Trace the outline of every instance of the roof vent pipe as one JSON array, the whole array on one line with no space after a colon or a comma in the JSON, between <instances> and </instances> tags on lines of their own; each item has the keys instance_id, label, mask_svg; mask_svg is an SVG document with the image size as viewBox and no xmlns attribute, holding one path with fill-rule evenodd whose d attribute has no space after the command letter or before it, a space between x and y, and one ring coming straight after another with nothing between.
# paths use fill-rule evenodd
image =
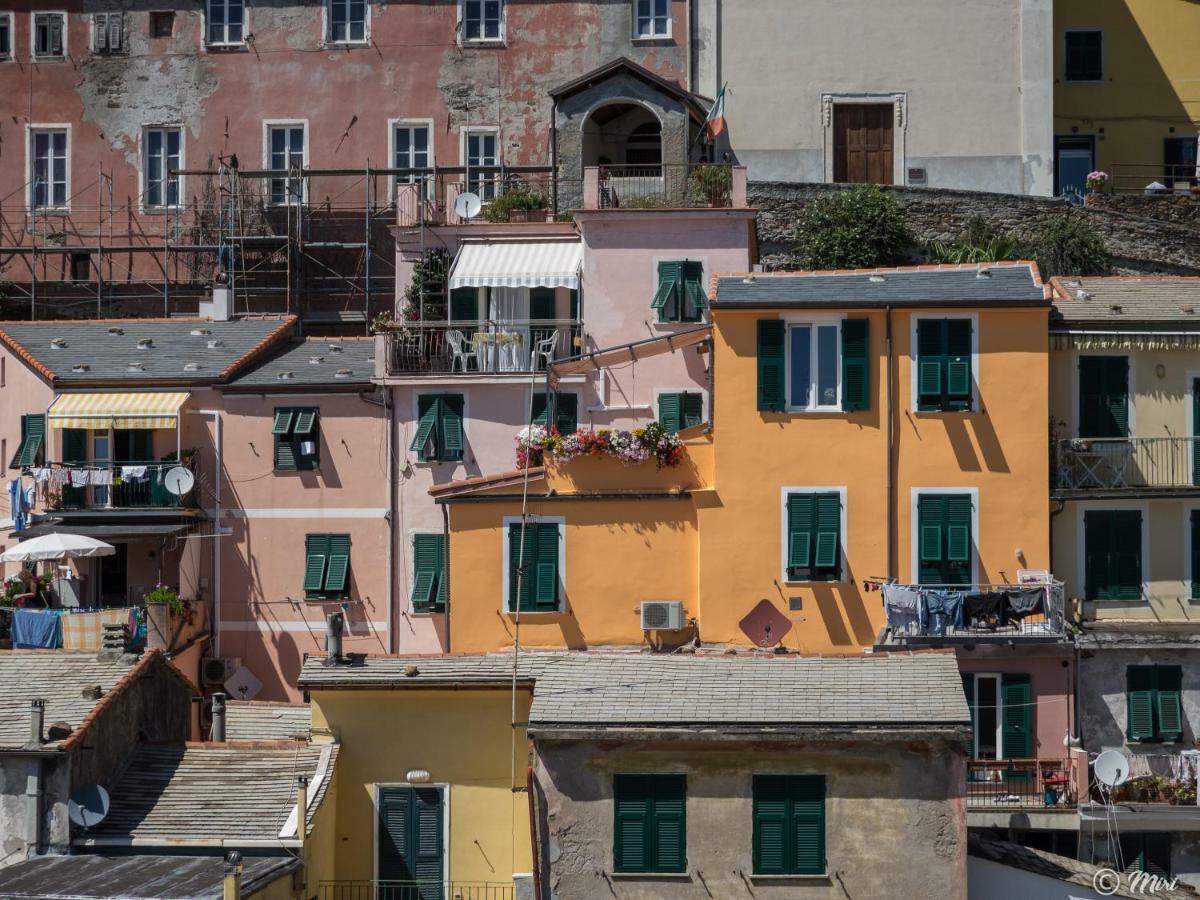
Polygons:
<instances>
[{"instance_id":1,"label":"roof vent pipe","mask_svg":"<svg viewBox=\"0 0 1200 900\"><path fill-rule=\"evenodd\" d=\"M45 710L45 699L32 699L30 702L30 730L29 743L32 745L41 745L43 741Z\"/></svg>"},{"instance_id":2,"label":"roof vent pipe","mask_svg":"<svg viewBox=\"0 0 1200 900\"><path fill-rule=\"evenodd\" d=\"M342 641L345 621L344 612L338 612L330 613L327 617L326 654L326 665L337 665L342 661L343 657Z\"/></svg>"},{"instance_id":3,"label":"roof vent pipe","mask_svg":"<svg viewBox=\"0 0 1200 900\"><path fill-rule=\"evenodd\" d=\"M215 693L212 698L212 717L211 740L215 742L225 742L226 738L226 695L222 693Z\"/></svg>"},{"instance_id":4,"label":"roof vent pipe","mask_svg":"<svg viewBox=\"0 0 1200 900\"><path fill-rule=\"evenodd\" d=\"M229 321L231 314L231 296L230 289L226 286L214 286L210 297L201 299L199 303L199 317L215 322L222 322Z\"/></svg>"}]
</instances>

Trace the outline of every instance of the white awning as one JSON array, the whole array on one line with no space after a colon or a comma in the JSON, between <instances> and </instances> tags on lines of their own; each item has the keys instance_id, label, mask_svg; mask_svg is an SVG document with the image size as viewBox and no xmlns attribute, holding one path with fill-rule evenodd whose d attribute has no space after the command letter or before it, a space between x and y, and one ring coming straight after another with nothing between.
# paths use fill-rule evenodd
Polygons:
<instances>
[{"instance_id":1,"label":"white awning","mask_svg":"<svg viewBox=\"0 0 1200 900\"><path fill-rule=\"evenodd\" d=\"M449 289L467 287L562 287L578 289L583 246L578 239L564 240L464 241L453 263L449 278Z\"/></svg>"}]
</instances>

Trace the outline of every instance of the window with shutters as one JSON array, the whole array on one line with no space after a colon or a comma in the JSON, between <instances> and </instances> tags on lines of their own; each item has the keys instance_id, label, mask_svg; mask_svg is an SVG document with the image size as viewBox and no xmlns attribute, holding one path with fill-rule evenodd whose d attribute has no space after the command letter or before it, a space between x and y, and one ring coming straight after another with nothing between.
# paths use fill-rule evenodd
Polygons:
<instances>
[{"instance_id":1,"label":"window with shutters","mask_svg":"<svg viewBox=\"0 0 1200 900\"><path fill-rule=\"evenodd\" d=\"M687 871L686 808L686 776L674 774L617 774L613 782L614 808L614 871L624 873L682 873Z\"/></svg>"},{"instance_id":2,"label":"window with shutters","mask_svg":"<svg viewBox=\"0 0 1200 900\"><path fill-rule=\"evenodd\" d=\"M559 612L564 578L562 544L563 520L540 519L526 521L523 525L519 518L505 518L505 609L511 612Z\"/></svg>"},{"instance_id":3,"label":"window with shutters","mask_svg":"<svg viewBox=\"0 0 1200 900\"><path fill-rule=\"evenodd\" d=\"M1079 357L1078 370L1078 436L1082 438L1123 438L1129 436L1129 377L1130 361L1128 356L1088 356Z\"/></svg>"},{"instance_id":4,"label":"window with shutters","mask_svg":"<svg viewBox=\"0 0 1200 900\"><path fill-rule=\"evenodd\" d=\"M787 366L788 408L794 411L830 411L840 409L840 323L789 323L787 330Z\"/></svg>"},{"instance_id":5,"label":"window with shutters","mask_svg":"<svg viewBox=\"0 0 1200 900\"><path fill-rule=\"evenodd\" d=\"M276 472L310 471L320 467L320 432L319 409L315 407L275 407L272 432L274 441L274 468Z\"/></svg>"},{"instance_id":6,"label":"window with shutters","mask_svg":"<svg viewBox=\"0 0 1200 900\"><path fill-rule=\"evenodd\" d=\"M703 262L696 260L670 260L659 262L657 266L657 284L651 305L661 323L677 323L701 321L708 306L703 277Z\"/></svg>"},{"instance_id":7,"label":"window with shutters","mask_svg":"<svg viewBox=\"0 0 1200 900\"><path fill-rule=\"evenodd\" d=\"M757 336L758 409L768 411L826 412L839 410L855 411L870 409L869 322L866 318L807 322L788 322L776 319L759 320Z\"/></svg>"},{"instance_id":8,"label":"window with shutters","mask_svg":"<svg viewBox=\"0 0 1200 900\"><path fill-rule=\"evenodd\" d=\"M1142 513L1138 510L1087 510L1084 514L1084 566L1085 598L1089 600L1139 600L1142 595L1143 568L1142 553Z\"/></svg>"},{"instance_id":9,"label":"window with shutters","mask_svg":"<svg viewBox=\"0 0 1200 900\"><path fill-rule=\"evenodd\" d=\"M123 13L118 11L94 13L92 17L92 49L95 54L118 54L124 51Z\"/></svg>"},{"instance_id":10,"label":"window with shutters","mask_svg":"<svg viewBox=\"0 0 1200 900\"><path fill-rule=\"evenodd\" d=\"M967 585L973 582L973 495L969 493L920 493L917 498L917 526L915 535L918 582L925 585Z\"/></svg>"},{"instance_id":11,"label":"window with shutters","mask_svg":"<svg viewBox=\"0 0 1200 900\"><path fill-rule=\"evenodd\" d=\"M30 206L44 210L65 210L69 208L69 130L62 128L36 128L30 128Z\"/></svg>"},{"instance_id":12,"label":"window with shutters","mask_svg":"<svg viewBox=\"0 0 1200 900\"><path fill-rule=\"evenodd\" d=\"M559 433L564 435L574 433L578 428L578 393L557 393L535 392L531 398L531 424L548 427L552 424L556 427Z\"/></svg>"},{"instance_id":13,"label":"window with shutters","mask_svg":"<svg viewBox=\"0 0 1200 900\"><path fill-rule=\"evenodd\" d=\"M444 876L445 789L440 787L398 785L394 786L380 785L377 790L376 805L377 814L376 833L377 878L380 885L376 897L393 897L397 900L442 900Z\"/></svg>"},{"instance_id":14,"label":"window with shutters","mask_svg":"<svg viewBox=\"0 0 1200 900\"><path fill-rule=\"evenodd\" d=\"M182 151L183 133L180 127L152 127L144 131L143 188L143 207L148 210L178 208L181 204L181 177L178 173L182 166Z\"/></svg>"},{"instance_id":15,"label":"window with shutters","mask_svg":"<svg viewBox=\"0 0 1200 900\"><path fill-rule=\"evenodd\" d=\"M353 43L366 43L368 39L368 5L366 0L328 0L329 42L342 44Z\"/></svg>"},{"instance_id":16,"label":"window with shutters","mask_svg":"<svg viewBox=\"0 0 1200 900\"><path fill-rule=\"evenodd\" d=\"M698 392L671 392L658 394L658 420L668 432L673 434L683 429L703 424L703 395Z\"/></svg>"},{"instance_id":17,"label":"window with shutters","mask_svg":"<svg viewBox=\"0 0 1200 900\"><path fill-rule=\"evenodd\" d=\"M30 466L39 465L44 462L44 445L46 429L46 418L44 414L26 415L21 417L21 441L15 455L10 463L10 468L25 468Z\"/></svg>"},{"instance_id":18,"label":"window with shutters","mask_svg":"<svg viewBox=\"0 0 1200 900\"><path fill-rule=\"evenodd\" d=\"M13 13L0 13L0 60L9 60L13 58Z\"/></svg>"},{"instance_id":19,"label":"window with shutters","mask_svg":"<svg viewBox=\"0 0 1200 900\"><path fill-rule=\"evenodd\" d=\"M303 587L306 599L339 599L347 595L349 588L350 554L351 541L349 534L307 534L305 543L306 557L303 578Z\"/></svg>"},{"instance_id":20,"label":"window with shutters","mask_svg":"<svg viewBox=\"0 0 1200 900\"><path fill-rule=\"evenodd\" d=\"M785 582L836 582L842 580L842 513L845 489L805 489L785 488L783 492L783 539L782 546L784 578Z\"/></svg>"},{"instance_id":21,"label":"window with shutters","mask_svg":"<svg viewBox=\"0 0 1200 900\"><path fill-rule=\"evenodd\" d=\"M206 42L210 47L239 46L243 44L245 39L245 7L244 0L207 0Z\"/></svg>"},{"instance_id":22,"label":"window with shutters","mask_svg":"<svg viewBox=\"0 0 1200 900\"><path fill-rule=\"evenodd\" d=\"M1182 669L1178 665L1127 666L1127 737L1130 741L1145 742L1175 742L1180 740L1183 734L1182 689Z\"/></svg>"},{"instance_id":23,"label":"window with shutters","mask_svg":"<svg viewBox=\"0 0 1200 900\"><path fill-rule=\"evenodd\" d=\"M306 165L308 156L305 123L267 123L265 130L266 152L266 169L292 174L288 176L268 179L268 194L271 205L284 205L303 201L306 194L305 180L300 173Z\"/></svg>"},{"instance_id":24,"label":"window with shutters","mask_svg":"<svg viewBox=\"0 0 1200 900\"><path fill-rule=\"evenodd\" d=\"M421 394L417 400L417 422L415 434L409 449L417 454L419 462L447 462L458 461L463 458L464 440L464 399L462 394Z\"/></svg>"},{"instance_id":25,"label":"window with shutters","mask_svg":"<svg viewBox=\"0 0 1200 900\"><path fill-rule=\"evenodd\" d=\"M671 0L633 0L635 10L634 23L634 38L648 40L668 38L671 36L671 21L670 6Z\"/></svg>"},{"instance_id":26,"label":"window with shutters","mask_svg":"<svg viewBox=\"0 0 1200 900\"><path fill-rule=\"evenodd\" d=\"M32 53L35 60L44 60L65 59L67 44L67 21L65 13L52 12L54 13L34 13L32 17Z\"/></svg>"},{"instance_id":27,"label":"window with shutters","mask_svg":"<svg viewBox=\"0 0 1200 900\"><path fill-rule=\"evenodd\" d=\"M963 411L973 408L972 336L973 324L970 318L945 318L941 319L918 319L916 325L915 387L917 410L927 412Z\"/></svg>"},{"instance_id":28,"label":"window with shutters","mask_svg":"<svg viewBox=\"0 0 1200 900\"><path fill-rule=\"evenodd\" d=\"M1194 509L1190 511L1189 521L1190 525L1189 536L1189 546L1188 550L1191 567L1189 591L1192 600L1200 600L1200 509Z\"/></svg>"},{"instance_id":29,"label":"window with shutters","mask_svg":"<svg viewBox=\"0 0 1200 900\"><path fill-rule=\"evenodd\" d=\"M1064 37L1064 77L1066 81L1083 82L1097 82L1103 80L1103 33L1101 29L1072 29L1066 31Z\"/></svg>"},{"instance_id":30,"label":"window with shutters","mask_svg":"<svg viewBox=\"0 0 1200 900\"><path fill-rule=\"evenodd\" d=\"M440 533L419 533L413 535L413 550L412 561L413 581L411 600L415 612L422 613L444 612L446 605L446 572L445 534Z\"/></svg>"},{"instance_id":31,"label":"window with shutters","mask_svg":"<svg viewBox=\"0 0 1200 900\"><path fill-rule=\"evenodd\" d=\"M1172 832L1121 832L1119 838L1123 868L1125 872L1145 872L1160 878L1171 878L1173 869L1171 860Z\"/></svg>"},{"instance_id":32,"label":"window with shutters","mask_svg":"<svg viewBox=\"0 0 1200 900\"><path fill-rule=\"evenodd\" d=\"M463 43L490 41L500 41L504 39L504 0L459 0L459 17L460 39Z\"/></svg>"},{"instance_id":33,"label":"window with shutters","mask_svg":"<svg viewBox=\"0 0 1200 900\"><path fill-rule=\"evenodd\" d=\"M825 777L821 775L754 775L752 781L753 803L753 872L757 875L800 875L825 874Z\"/></svg>"},{"instance_id":34,"label":"window with shutters","mask_svg":"<svg viewBox=\"0 0 1200 900\"><path fill-rule=\"evenodd\" d=\"M1027 759L1033 756L1034 703L1030 675L1021 673L963 673L961 677L972 721L972 736L971 756L975 759Z\"/></svg>"}]
</instances>

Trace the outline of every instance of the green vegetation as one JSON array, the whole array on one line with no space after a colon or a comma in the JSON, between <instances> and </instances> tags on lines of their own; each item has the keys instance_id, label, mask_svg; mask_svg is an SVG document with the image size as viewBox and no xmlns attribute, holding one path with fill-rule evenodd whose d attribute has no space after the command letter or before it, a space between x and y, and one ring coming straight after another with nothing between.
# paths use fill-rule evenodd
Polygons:
<instances>
[{"instance_id":1,"label":"green vegetation","mask_svg":"<svg viewBox=\"0 0 1200 900\"><path fill-rule=\"evenodd\" d=\"M793 251L800 266L805 269L867 268L897 264L901 260L910 241L903 211L892 194L875 186L863 185L840 190L810 202L801 211L794 232L795 245Z\"/></svg>"},{"instance_id":2,"label":"green vegetation","mask_svg":"<svg viewBox=\"0 0 1200 900\"><path fill-rule=\"evenodd\" d=\"M997 232L979 216L974 216L969 219L965 231L951 243L932 241L927 247L930 263L962 264L996 262L1016 259L1019 242L1014 236Z\"/></svg>"}]
</instances>

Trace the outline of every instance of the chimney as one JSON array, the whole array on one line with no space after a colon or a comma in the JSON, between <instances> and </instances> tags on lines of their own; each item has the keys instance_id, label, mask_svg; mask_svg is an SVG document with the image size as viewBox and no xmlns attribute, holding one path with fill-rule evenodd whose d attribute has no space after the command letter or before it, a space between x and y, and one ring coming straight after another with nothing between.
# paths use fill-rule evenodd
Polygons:
<instances>
[{"instance_id":1,"label":"chimney","mask_svg":"<svg viewBox=\"0 0 1200 900\"><path fill-rule=\"evenodd\" d=\"M211 297L199 300L199 314L201 318L216 322L222 322L230 320L230 289L226 286L217 285L212 288Z\"/></svg>"},{"instance_id":2,"label":"chimney","mask_svg":"<svg viewBox=\"0 0 1200 900\"><path fill-rule=\"evenodd\" d=\"M241 900L241 890L242 860L240 852L232 851L226 857L224 863L223 888L223 900Z\"/></svg>"},{"instance_id":3,"label":"chimney","mask_svg":"<svg viewBox=\"0 0 1200 900\"><path fill-rule=\"evenodd\" d=\"M215 742L226 742L226 695L222 693L215 693L212 698L212 717L211 740Z\"/></svg>"},{"instance_id":4,"label":"chimney","mask_svg":"<svg viewBox=\"0 0 1200 900\"><path fill-rule=\"evenodd\" d=\"M327 619L326 652L327 654L326 665L338 665L343 660L342 641L345 621L344 613L340 611L328 614Z\"/></svg>"},{"instance_id":5,"label":"chimney","mask_svg":"<svg viewBox=\"0 0 1200 900\"><path fill-rule=\"evenodd\" d=\"M307 827L307 789L309 781L307 776L302 775L298 777L296 798L297 818L297 837L300 843L302 849L306 841Z\"/></svg>"},{"instance_id":6,"label":"chimney","mask_svg":"<svg viewBox=\"0 0 1200 900\"><path fill-rule=\"evenodd\" d=\"M40 745L43 743L45 708L45 699L34 699L30 701L30 732L29 743L32 745Z\"/></svg>"},{"instance_id":7,"label":"chimney","mask_svg":"<svg viewBox=\"0 0 1200 900\"><path fill-rule=\"evenodd\" d=\"M197 695L191 697L190 724L190 740L195 741L202 741L201 733L201 715L203 698Z\"/></svg>"},{"instance_id":8,"label":"chimney","mask_svg":"<svg viewBox=\"0 0 1200 900\"><path fill-rule=\"evenodd\" d=\"M164 603L146 603L145 607L147 642L147 651L157 650L165 653L168 649L170 622L168 605Z\"/></svg>"}]
</instances>

